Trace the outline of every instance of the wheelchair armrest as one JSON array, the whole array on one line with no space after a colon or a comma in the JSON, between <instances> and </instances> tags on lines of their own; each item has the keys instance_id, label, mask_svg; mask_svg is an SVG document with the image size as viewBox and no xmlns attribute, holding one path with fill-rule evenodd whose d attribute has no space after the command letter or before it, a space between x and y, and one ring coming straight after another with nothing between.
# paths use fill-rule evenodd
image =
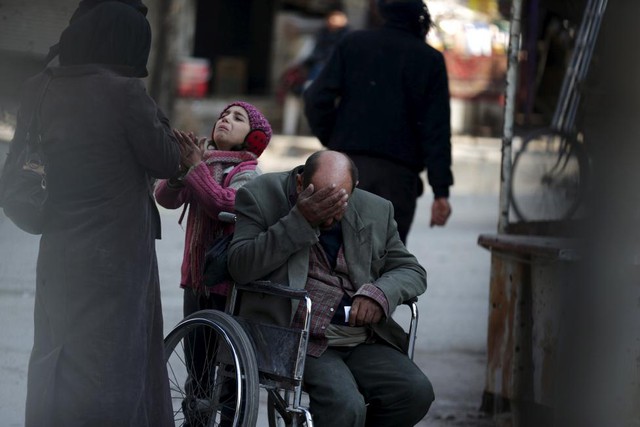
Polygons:
<instances>
[{"instance_id":1,"label":"wheelchair armrest","mask_svg":"<svg viewBox=\"0 0 640 427\"><path fill-rule=\"evenodd\" d=\"M418 301L418 296L408 299L401 304L408 306L410 310L411 314L411 319L408 332L407 332L409 339L407 349L407 354L412 360L414 354L416 338L417 338L417 329L419 317L419 312L417 303Z\"/></svg>"},{"instance_id":2,"label":"wheelchair armrest","mask_svg":"<svg viewBox=\"0 0 640 427\"><path fill-rule=\"evenodd\" d=\"M294 289L277 283L273 283L269 281L256 281L246 284L237 284L233 285L239 290L267 294L275 296L303 300L307 295L307 291L303 289Z\"/></svg>"},{"instance_id":3,"label":"wheelchair armrest","mask_svg":"<svg viewBox=\"0 0 640 427\"><path fill-rule=\"evenodd\" d=\"M418 302L418 297L416 296L402 302L403 305L409 305L409 306L413 304Z\"/></svg>"}]
</instances>

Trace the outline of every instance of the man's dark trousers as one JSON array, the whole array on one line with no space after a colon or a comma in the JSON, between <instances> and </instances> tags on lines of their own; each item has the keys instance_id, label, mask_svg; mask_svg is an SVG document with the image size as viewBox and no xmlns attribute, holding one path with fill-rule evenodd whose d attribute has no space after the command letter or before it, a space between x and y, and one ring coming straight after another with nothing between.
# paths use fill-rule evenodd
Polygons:
<instances>
[{"instance_id":1,"label":"man's dark trousers","mask_svg":"<svg viewBox=\"0 0 640 427\"><path fill-rule=\"evenodd\" d=\"M414 426L425 416L434 398L433 388L429 380L407 355L390 346L380 343L362 344L355 347L330 347L318 358L307 356L305 364L304 385L310 397L311 412L316 427L403 427Z\"/></svg>"},{"instance_id":2,"label":"man's dark trousers","mask_svg":"<svg viewBox=\"0 0 640 427\"><path fill-rule=\"evenodd\" d=\"M406 244L409 231L414 217L417 204L417 199L422 193L422 184L419 174L403 165L384 159L365 155L349 154L350 158L355 162L359 172L359 181L358 188L371 192L392 202L394 209L394 215L401 240Z\"/></svg>"}]
</instances>

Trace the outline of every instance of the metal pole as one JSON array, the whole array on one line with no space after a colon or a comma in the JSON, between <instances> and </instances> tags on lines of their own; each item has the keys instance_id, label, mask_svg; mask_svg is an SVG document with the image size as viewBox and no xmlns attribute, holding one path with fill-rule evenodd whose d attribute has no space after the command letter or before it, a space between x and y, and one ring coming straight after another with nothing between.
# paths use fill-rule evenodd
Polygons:
<instances>
[{"instance_id":1,"label":"metal pole","mask_svg":"<svg viewBox=\"0 0 640 427\"><path fill-rule=\"evenodd\" d=\"M508 218L510 202L510 196L509 191L512 169L512 146L514 123L514 119L516 108L516 97L519 69L519 56L521 40L521 28L522 6L523 0L513 0L511 10L510 35L508 54L508 66L506 78L506 90L502 147L501 180L500 187L498 233L505 233L508 225Z\"/></svg>"}]
</instances>

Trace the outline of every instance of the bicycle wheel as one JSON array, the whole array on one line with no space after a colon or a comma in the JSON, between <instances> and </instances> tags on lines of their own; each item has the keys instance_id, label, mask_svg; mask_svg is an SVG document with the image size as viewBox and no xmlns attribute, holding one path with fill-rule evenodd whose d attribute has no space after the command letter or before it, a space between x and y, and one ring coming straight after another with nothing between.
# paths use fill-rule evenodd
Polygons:
<instances>
[{"instance_id":1,"label":"bicycle wheel","mask_svg":"<svg viewBox=\"0 0 640 427\"><path fill-rule=\"evenodd\" d=\"M259 381L257 364L252 343L244 330L232 316L216 310L204 310L192 314L181 321L165 338L165 355L170 383L175 426L202 427L229 426L235 427L256 426L259 403Z\"/></svg>"},{"instance_id":2,"label":"bicycle wheel","mask_svg":"<svg viewBox=\"0 0 640 427\"><path fill-rule=\"evenodd\" d=\"M564 136L548 130L533 133L523 141L522 147L517 153L514 159L510 187L511 204L516 215L521 221L545 221L566 220L572 218L580 206L586 184L587 162L582 143L573 138Z\"/></svg>"}]
</instances>

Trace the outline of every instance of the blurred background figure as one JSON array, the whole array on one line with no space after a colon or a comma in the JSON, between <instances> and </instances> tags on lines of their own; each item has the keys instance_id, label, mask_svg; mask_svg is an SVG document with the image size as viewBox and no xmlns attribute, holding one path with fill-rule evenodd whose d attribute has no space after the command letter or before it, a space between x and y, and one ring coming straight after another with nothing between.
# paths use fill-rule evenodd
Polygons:
<instances>
[{"instance_id":1,"label":"blurred background figure","mask_svg":"<svg viewBox=\"0 0 640 427\"><path fill-rule=\"evenodd\" d=\"M308 55L303 55L303 59L295 61L293 65L286 68L280 80L280 86L278 90L278 96L283 105L283 128L282 133L288 135L298 134L302 107L302 93L319 74L331 55L337 43L350 31L347 16L341 9L335 8L326 15L323 27L315 34L313 48Z\"/></svg>"},{"instance_id":2,"label":"blurred background figure","mask_svg":"<svg viewBox=\"0 0 640 427\"><path fill-rule=\"evenodd\" d=\"M377 0L378 8L385 23L381 28L354 32L341 39L321 73L304 93L305 113L312 131L325 147L348 154L360 170L360 188L390 200L394 206L394 213L401 239L405 243L416 210L417 200L424 192L420 172L425 169L434 197L431 209L431 225L444 226L451 212L448 200L450 186L454 184L451 169L451 148L450 105L447 72L443 55L424 41L432 22L430 14L422 0Z\"/></svg>"},{"instance_id":3,"label":"blurred background figure","mask_svg":"<svg viewBox=\"0 0 640 427\"><path fill-rule=\"evenodd\" d=\"M337 9L330 11L325 20L325 24L318 32L315 37L315 46L309 57L304 60L303 64L308 71L307 80L305 87L307 86L317 77L332 53L334 48L344 35L350 31L348 24L348 19L346 15L342 10Z\"/></svg>"}]
</instances>

